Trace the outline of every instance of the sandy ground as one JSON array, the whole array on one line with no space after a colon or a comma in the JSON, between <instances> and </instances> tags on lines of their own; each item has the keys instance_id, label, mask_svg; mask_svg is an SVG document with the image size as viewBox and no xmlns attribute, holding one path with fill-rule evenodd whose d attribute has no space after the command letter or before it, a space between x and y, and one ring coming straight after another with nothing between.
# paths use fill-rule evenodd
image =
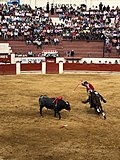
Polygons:
<instances>
[{"instance_id":1,"label":"sandy ground","mask_svg":"<svg viewBox=\"0 0 120 160\"><path fill-rule=\"evenodd\" d=\"M75 75L31 75L9 76L0 76L0 160L119 160L120 158L120 90L119 92L120 84L120 75L114 74L79 74ZM80 85L74 93L73 90L80 80L86 80L90 82L95 86L96 90L100 92L108 102L106 104L102 104L104 109L107 116L105 121L102 116L98 116L93 109L89 109L89 104L82 104L81 101L86 99L87 97L86 91L84 87ZM64 110L61 111L61 115L62 119L55 118L52 110L43 109L43 118L39 114L39 107L38 100L40 95L46 95L56 97L60 95L63 96L64 100L70 102L72 110L68 112ZM63 125L67 125L66 127L62 127Z\"/></svg>"}]
</instances>

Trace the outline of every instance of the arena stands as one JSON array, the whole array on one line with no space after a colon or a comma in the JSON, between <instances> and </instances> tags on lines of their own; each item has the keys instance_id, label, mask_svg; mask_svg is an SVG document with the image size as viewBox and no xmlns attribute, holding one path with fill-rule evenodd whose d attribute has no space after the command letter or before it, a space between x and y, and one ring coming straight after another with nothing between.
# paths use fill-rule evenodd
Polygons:
<instances>
[{"instance_id":1,"label":"arena stands","mask_svg":"<svg viewBox=\"0 0 120 160\"><path fill-rule=\"evenodd\" d=\"M63 5L56 9L54 14L47 13L43 8L35 8L34 10L28 5L19 5L17 4L13 5L9 5L3 4L5 5L0 5L0 17L1 21L0 26L0 43L7 42L11 48L13 53L16 53L16 57L21 55L26 56L29 50L33 51L33 56L40 56L40 55L44 49L57 50L60 56L66 56L66 52L73 50L75 52L74 56L81 57L119 57L119 50L117 49L120 45L120 32L119 28L120 22L119 15L120 11L119 8L113 9L108 8L100 10L96 9L97 10L90 10L88 11L80 9L78 6L76 10L73 6L67 6ZM109 44L111 44L111 49L107 48L110 45L106 45L106 39L109 39ZM58 17L60 21L55 21L54 17ZM37 47L37 41L39 41L40 47ZM54 43L57 39L59 43ZM59 13L58 10L62 10Z\"/></svg>"}]
</instances>

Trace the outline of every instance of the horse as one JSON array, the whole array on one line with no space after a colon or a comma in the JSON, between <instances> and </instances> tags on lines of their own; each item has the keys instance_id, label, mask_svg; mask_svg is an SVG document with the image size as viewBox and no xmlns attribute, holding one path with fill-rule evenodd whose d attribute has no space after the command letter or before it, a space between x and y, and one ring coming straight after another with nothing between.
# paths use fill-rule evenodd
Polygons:
<instances>
[{"instance_id":1,"label":"horse","mask_svg":"<svg viewBox=\"0 0 120 160\"><path fill-rule=\"evenodd\" d=\"M106 115L103 109L102 110L102 105L100 99L101 98L97 95L96 95L94 91L89 91L88 95L88 99L86 101L82 101L82 103L88 103L89 101L90 105L90 108L94 108L96 112L99 116L101 113L104 118L105 119L106 119Z\"/></svg>"}]
</instances>

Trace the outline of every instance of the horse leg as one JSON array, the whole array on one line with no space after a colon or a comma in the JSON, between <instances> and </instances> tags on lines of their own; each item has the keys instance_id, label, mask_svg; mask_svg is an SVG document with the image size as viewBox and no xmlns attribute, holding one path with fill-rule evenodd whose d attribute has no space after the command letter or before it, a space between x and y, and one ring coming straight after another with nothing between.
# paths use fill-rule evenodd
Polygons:
<instances>
[{"instance_id":1,"label":"horse leg","mask_svg":"<svg viewBox=\"0 0 120 160\"><path fill-rule=\"evenodd\" d=\"M102 108L101 109L101 113L104 118L105 119L106 119L106 115Z\"/></svg>"},{"instance_id":2,"label":"horse leg","mask_svg":"<svg viewBox=\"0 0 120 160\"><path fill-rule=\"evenodd\" d=\"M104 118L105 119L106 119L106 115L103 110L102 114Z\"/></svg>"},{"instance_id":3,"label":"horse leg","mask_svg":"<svg viewBox=\"0 0 120 160\"><path fill-rule=\"evenodd\" d=\"M94 108L98 115L100 114L100 111L99 106L94 106Z\"/></svg>"},{"instance_id":4,"label":"horse leg","mask_svg":"<svg viewBox=\"0 0 120 160\"><path fill-rule=\"evenodd\" d=\"M100 110L101 113L104 118L105 119L106 119L106 115L103 109L102 110L102 106L99 106Z\"/></svg>"},{"instance_id":5,"label":"horse leg","mask_svg":"<svg viewBox=\"0 0 120 160\"><path fill-rule=\"evenodd\" d=\"M96 110L98 114L99 115L101 111L100 110L98 107Z\"/></svg>"}]
</instances>

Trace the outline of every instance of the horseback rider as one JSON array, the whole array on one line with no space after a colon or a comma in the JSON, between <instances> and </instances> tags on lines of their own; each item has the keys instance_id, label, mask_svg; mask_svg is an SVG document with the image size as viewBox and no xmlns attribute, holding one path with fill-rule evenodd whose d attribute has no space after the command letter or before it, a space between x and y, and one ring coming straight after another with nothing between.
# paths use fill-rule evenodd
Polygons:
<instances>
[{"instance_id":1,"label":"horseback rider","mask_svg":"<svg viewBox=\"0 0 120 160\"><path fill-rule=\"evenodd\" d=\"M99 99L105 103L106 103L106 101L96 90L95 92L94 86L90 83L86 81L82 81L81 84L86 87L87 92L89 97L90 109L92 107L91 104L91 98L89 92L94 92L96 95L97 97L98 95ZM83 102L84 104L84 101Z\"/></svg>"}]
</instances>

